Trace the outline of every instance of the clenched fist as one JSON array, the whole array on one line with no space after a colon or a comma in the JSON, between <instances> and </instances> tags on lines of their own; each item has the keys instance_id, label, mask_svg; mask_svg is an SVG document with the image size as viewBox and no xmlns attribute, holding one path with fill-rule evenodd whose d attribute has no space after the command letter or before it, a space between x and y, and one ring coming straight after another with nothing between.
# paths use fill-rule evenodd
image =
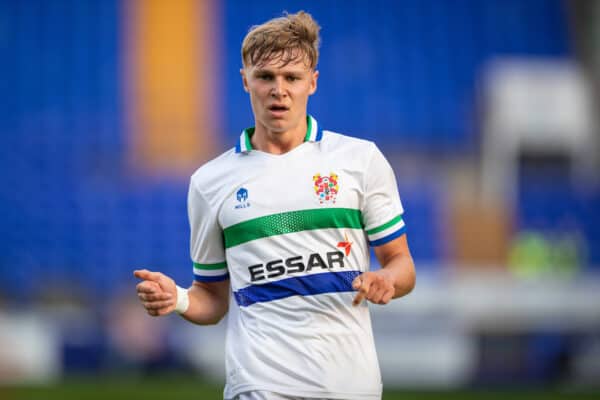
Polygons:
<instances>
[{"instance_id":1,"label":"clenched fist","mask_svg":"<svg viewBox=\"0 0 600 400\"><path fill-rule=\"evenodd\" d=\"M153 272L145 269L134 271L134 276L143 280L136 287L138 297L149 315L154 316L162 316L170 313L175 309L177 298L176 284L171 278L159 272Z\"/></svg>"},{"instance_id":2,"label":"clenched fist","mask_svg":"<svg viewBox=\"0 0 600 400\"><path fill-rule=\"evenodd\" d=\"M395 289L393 279L392 279L381 271L374 272L365 272L355 278L352 284L353 289L357 290L358 292L353 301L353 305L356 306L360 304L364 299L376 304L388 304L395 294Z\"/></svg>"}]
</instances>

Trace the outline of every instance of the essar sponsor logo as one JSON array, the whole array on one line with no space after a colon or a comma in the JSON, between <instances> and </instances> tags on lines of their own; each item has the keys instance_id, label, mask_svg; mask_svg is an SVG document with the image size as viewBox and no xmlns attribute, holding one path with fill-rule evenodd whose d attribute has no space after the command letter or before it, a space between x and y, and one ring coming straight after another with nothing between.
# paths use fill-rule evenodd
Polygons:
<instances>
[{"instance_id":1,"label":"essar sponsor logo","mask_svg":"<svg viewBox=\"0 0 600 400\"><path fill-rule=\"evenodd\" d=\"M276 259L263 264L256 264L248 267L252 283L253 282L263 281L262 280L275 278L292 273L309 272L316 268L328 270L335 268L344 268L344 253L340 251L327 252L324 257L318 253L312 253L305 259L300 255L290 257L286 259Z\"/></svg>"}]
</instances>

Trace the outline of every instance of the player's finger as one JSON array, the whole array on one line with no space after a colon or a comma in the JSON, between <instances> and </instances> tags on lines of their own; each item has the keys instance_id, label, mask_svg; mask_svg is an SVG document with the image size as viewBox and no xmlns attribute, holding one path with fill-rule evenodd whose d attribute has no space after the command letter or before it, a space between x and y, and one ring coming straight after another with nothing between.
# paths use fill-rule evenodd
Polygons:
<instances>
[{"instance_id":1,"label":"player's finger","mask_svg":"<svg viewBox=\"0 0 600 400\"><path fill-rule=\"evenodd\" d=\"M160 301L169 300L172 298L172 294L167 292L158 293L154 293L138 292L138 297L143 301Z\"/></svg>"},{"instance_id":2,"label":"player's finger","mask_svg":"<svg viewBox=\"0 0 600 400\"><path fill-rule=\"evenodd\" d=\"M135 270L134 269L133 274L136 278L143 279L147 279L145 278L149 275L150 271L146 269L142 269L140 270Z\"/></svg>"},{"instance_id":3,"label":"player's finger","mask_svg":"<svg viewBox=\"0 0 600 400\"><path fill-rule=\"evenodd\" d=\"M363 297L367 297L369 292L370 291L373 284L373 281L369 274L364 274L362 278L362 282L358 290L363 296Z\"/></svg>"},{"instance_id":4,"label":"player's finger","mask_svg":"<svg viewBox=\"0 0 600 400\"><path fill-rule=\"evenodd\" d=\"M383 297L380 304L388 304L391 300L394 294L394 290L390 290L386 292Z\"/></svg>"},{"instance_id":5,"label":"player's finger","mask_svg":"<svg viewBox=\"0 0 600 400\"><path fill-rule=\"evenodd\" d=\"M378 290L372 290L370 291L368 297L367 295L367 299L373 303L378 304L380 304L381 300L382 300L385 293L384 289L379 288Z\"/></svg>"},{"instance_id":6,"label":"player's finger","mask_svg":"<svg viewBox=\"0 0 600 400\"><path fill-rule=\"evenodd\" d=\"M171 308L167 307L168 308L159 309L161 310L156 310L158 316L163 316L171 313Z\"/></svg>"},{"instance_id":7,"label":"player's finger","mask_svg":"<svg viewBox=\"0 0 600 400\"><path fill-rule=\"evenodd\" d=\"M366 297L368 299L373 302L374 302L373 298L375 298L381 291L382 293L383 287L382 282L376 279L372 282L371 282L367 290Z\"/></svg>"},{"instance_id":8,"label":"player's finger","mask_svg":"<svg viewBox=\"0 0 600 400\"><path fill-rule=\"evenodd\" d=\"M167 300L165 301L152 301L144 302L144 307L148 310L158 310L164 308L169 307L173 305L173 301L171 300Z\"/></svg>"},{"instance_id":9,"label":"player's finger","mask_svg":"<svg viewBox=\"0 0 600 400\"><path fill-rule=\"evenodd\" d=\"M153 317L159 316L159 313L155 310L147 310L147 313L151 316L155 316Z\"/></svg>"},{"instance_id":10,"label":"player's finger","mask_svg":"<svg viewBox=\"0 0 600 400\"><path fill-rule=\"evenodd\" d=\"M367 274L361 274L354 280L353 284L353 288L359 291L358 292L353 301L353 305L357 305L361 303L366 297L371 285L371 277Z\"/></svg>"},{"instance_id":11,"label":"player's finger","mask_svg":"<svg viewBox=\"0 0 600 400\"><path fill-rule=\"evenodd\" d=\"M356 296L354 297L353 302L352 301L353 306L357 306L363 301L365 297L363 293L362 292L358 292Z\"/></svg>"},{"instance_id":12,"label":"player's finger","mask_svg":"<svg viewBox=\"0 0 600 400\"><path fill-rule=\"evenodd\" d=\"M138 293L146 293L151 294L160 292L160 286L154 282L150 281L144 281L135 286Z\"/></svg>"},{"instance_id":13,"label":"player's finger","mask_svg":"<svg viewBox=\"0 0 600 400\"><path fill-rule=\"evenodd\" d=\"M142 269L144 270L138 270L134 271L134 276L140 279L158 282L162 276L162 274L158 272L153 272L146 269Z\"/></svg>"}]
</instances>

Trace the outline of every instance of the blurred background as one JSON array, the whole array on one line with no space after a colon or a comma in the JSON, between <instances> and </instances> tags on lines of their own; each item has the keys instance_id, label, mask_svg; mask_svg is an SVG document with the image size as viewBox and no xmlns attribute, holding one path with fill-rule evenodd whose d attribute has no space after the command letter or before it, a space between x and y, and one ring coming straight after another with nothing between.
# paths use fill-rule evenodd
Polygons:
<instances>
[{"instance_id":1,"label":"blurred background","mask_svg":"<svg viewBox=\"0 0 600 400\"><path fill-rule=\"evenodd\" d=\"M197 0L0 0L0 343L0 387L51 387L74 377L125 376L133 379L178 374L212 385L218 396L224 381L224 322L215 327L195 327L176 317L151 319L137 302L132 269L147 268L170 274L181 286L192 281L185 196L189 177L203 162L234 146L240 130L254 124L249 102L239 79L241 41L250 27L287 11L308 10L322 26L319 90L310 100L309 110L324 128L376 141L396 171L418 277L415 292L387 306L371 306L386 393L396 390L437 391L520 388L599 391L600 369L600 1L518 0L321 0Z\"/></svg>"}]
</instances>

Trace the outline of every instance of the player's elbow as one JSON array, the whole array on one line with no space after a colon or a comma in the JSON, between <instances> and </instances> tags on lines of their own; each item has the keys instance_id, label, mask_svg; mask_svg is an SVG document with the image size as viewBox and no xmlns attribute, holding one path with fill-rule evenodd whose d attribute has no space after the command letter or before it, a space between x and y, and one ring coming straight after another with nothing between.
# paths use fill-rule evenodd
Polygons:
<instances>
[{"instance_id":1,"label":"player's elbow","mask_svg":"<svg viewBox=\"0 0 600 400\"><path fill-rule=\"evenodd\" d=\"M414 266L414 264L409 275L408 281L407 284L407 290L406 294L408 294L413 291L416 285L416 274Z\"/></svg>"},{"instance_id":2,"label":"player's elbow","mask_svg":"<svg viewBox=\"0 0 600 400\"><path fill-rule=\"evenodd\" d=\"M208 319L204 325L216 325L220 322L221 322L227 313L227 309L225 309L224 312L221 313L216 315L211 318Z\"/></svg>"}]
</instances>

